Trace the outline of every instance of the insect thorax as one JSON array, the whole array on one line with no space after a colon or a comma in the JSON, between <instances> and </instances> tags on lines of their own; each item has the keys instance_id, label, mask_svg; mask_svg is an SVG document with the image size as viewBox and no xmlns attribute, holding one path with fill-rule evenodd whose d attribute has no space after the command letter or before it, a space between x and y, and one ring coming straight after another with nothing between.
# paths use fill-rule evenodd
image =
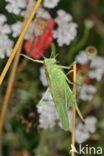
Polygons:
<instances>
[{"instance_id":1,"label":"insect thorax","mask_svg":"<svg viewBox=\"0 0 104 156\"><path fill-rule=\"evenodd\" d=\"M52 70L56 64L56 59L55 58L51 58L47 59L47 57L44 61L45 68L46 74L48 77L50 72L51 73Z\"/></svg>"}]
</instances>

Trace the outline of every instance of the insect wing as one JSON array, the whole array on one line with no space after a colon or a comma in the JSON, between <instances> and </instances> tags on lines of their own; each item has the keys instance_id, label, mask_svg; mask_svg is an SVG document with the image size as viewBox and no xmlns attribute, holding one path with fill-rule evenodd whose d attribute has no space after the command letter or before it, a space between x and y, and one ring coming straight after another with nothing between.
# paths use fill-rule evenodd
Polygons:
<instances>
[{"instance_id":1,"label":"insect wing","mask_svg":"<svg viewBox=\"0 0 104 156\"><path fill-rule=\"evenodd\" d=\"M66 81L66 87L67 93L66 91L67 95L68 107L72 107L71 106L76 103L76 100L74 95L73 94L72 89L71 91L70 87Z\"/></svg>"},{"instance_id":2,"label":"insect wing","mask_svg":"<svg viewBox=\"0 0 104 156\"><path fill-rule=\"evenodd\" d=\"M66 80L64 78L64 74L61 70L56 67L54 69L53 67L53 71L52 69L49 77L49 81L50 89L52 94L53 100L56 106L56 108L58 112L60 120L61 120L62 126L64 130L68 130L69 128L69 123L67 111L68 111L67 108L67 96L66 91L67 93L66 86Z\"/></svg>"}]
</instances>

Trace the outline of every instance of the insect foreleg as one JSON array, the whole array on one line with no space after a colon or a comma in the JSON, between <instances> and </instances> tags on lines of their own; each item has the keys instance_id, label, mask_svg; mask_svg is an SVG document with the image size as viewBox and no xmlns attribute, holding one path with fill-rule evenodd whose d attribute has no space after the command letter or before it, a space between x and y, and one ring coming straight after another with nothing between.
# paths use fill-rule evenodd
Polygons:
<instances>
[{"instance_id":1,"label":"insect foreleg","mask_svg":"<svg viewBox=\"0 0 104 156\"><path fill-rule=\"evenodd\" d=\"M58 65L63 69L71 69L72 68L75 63L76 65L76 62L73 62L70 66L66 66Z\"/></svg>"},{"instance_id":2,"label":"insect foreleg","mask_svg":"<svg viewBox=\"0 0 104 156\"><path fill-rule=\"evenodd\" d=\"M70 67L59 65L57 65L61 68L64 69L70 69Z\"/></svg>"}]
</instances>

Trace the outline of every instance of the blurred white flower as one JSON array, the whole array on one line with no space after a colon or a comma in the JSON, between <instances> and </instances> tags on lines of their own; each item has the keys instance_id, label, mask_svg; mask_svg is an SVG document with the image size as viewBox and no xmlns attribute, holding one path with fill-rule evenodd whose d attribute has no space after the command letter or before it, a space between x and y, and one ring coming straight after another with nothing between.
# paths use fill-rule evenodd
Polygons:
<instances>
[{"instance_id":1,"label":"blurred white flower","mask_svg":"<svg viewBox=\"0 0 104 156\"><path fill-rule=\"evenodd\" d=\"M96 69L89 71L89 77L92 79L96 79L97 81L101 81L102 77L104 73L104 71L100 68L98 69Z\"/></svg>"},{"instance_id":2,"label":"blurred white flower","mask_svg":"<svg viewBox=\"0 0 104 156\"><path fill-rule=\"evenodd\" d=\"M91 70L89 73L89 77L93 79L97 79L95 80L100 81L101 80L104 73L104 58L100 57L101 56L96 56L91 62L90 66Z\"/></svg>"},{"instance_id":3,"label":"blurred white flower","mask_svg":"<svg viewBox=\"0 0 104 156\"><path fill-rule=\"evenodd\" d=\"M86 141L86 140L90 138L90 134L89 133L86 129L82 123L79 123L76 128L75 132L76 142L78 143L82 143Z\"/></svg>"},{"instance_id":4,"label":"blurred white flower","mask_svg":"<svg viewBox=\"0 0 104 156\"><path fill-rule=\"evenodd\" d=\"M96 131L96 127L97 119L93 116L88 116L87 118L86 116L85 122L85 126L88 132L89 131L90 133L94 133Z\"/></svg>"},{"instance_id":5,"label":"blurred white flower","mask_svg":"<svg viewBox=\"0 0 104 156\"><path fill-rule=\"evenodd\" d=\"M78 63L82 65L84 65L88 63L89 62L89 58L87 54L86 54L84 50L80 52L76 57L77 64Z\"/></svg>"},{"instance_id":6,"label":"blurred white flower","mask_svg":"<svg viewBox=\"0 0 104 156\"><path fill-rule=\"evenodd\" d=\"M48 84L45 72L44 66L40 68L40 79L44 87L45 85L45 87L48 86Z\"/></svg>"},{"instance_id":7,"label":"blurred white flower","mask_svg":"<svg viewBox=\"0 0 104 156\"><path fill-rule=\"evenodd\" d=\"M20 21L17 22L11 25L12 32L12 36L15 38L19 36L22 30L23 26L24 23ZM27 39L31 38L34 30L35 24L34 26L34 22L31 22L31 23L28 29L24 38Z\"/></svg>"},{"instance_id":8,"label":"blurred white flower","mask_svg":"<svg viewBox=\"0 0 104 156\"><path fill-rule=\"evenodd\" d=\"M2 59L8 56L10 56L10 55L12 51L13 45L13 41L10 40L7 35L0 35L0 58L2 58Z\"/></svg>"},{"instance_id":9,"label":"blurred white flower","mask_svg":"<svg viewBox=\"0 0 104 156\"><path fill-rule=\"evenodd\" d=\"M5 34L6 35L11 33L11 29L10 25L6 24L7 20L6 16L2 14L0 14L0 35L3 34Z\"/></svg>"},{"instance_id":10,"label":"blurred white flower","mask_svg":"<svg viewBox=\"0 0 104 156\"><path fill-rule=\"evenodd\" d=\"M34 22L31 22L31 23L28 29L24 38L27 39L28 39L32 38L34 30L35 25Z\"/></svg>"},{"instance_id":11,"label":"blurred white flower","mask_svg":"<svg viewBox=\"0 0 104 156\"><path fill-rule=\"evenodd\" d=\"M7 24L3 24L5 25L0 25L0 34L10 34L11 33L11 29L9 25Z\"/></svg>"},{"instance_id":12,"label":"blurred white flower","mask_svg":"<svg viewBox=\"0 0 104 156\"><path fill-rule=\"evenodd\" d=\"M6 10L11 13L13 13L17 15L19 15L21 13L22 9L24 9L25 8L27 4L27 0L6 0L7 4L6 6Z\"/></svg>"},{"instance_id":13,"label":"blurred white flower","mask_svg":"<svg viewBox=\"0 0 104 156\"><path fill-rule=\"evenodd\" d=\"M33 10L33 8L36 2L36 0L31 0L27 2L27 6L26 7L25 10L21 11L21 16L23 16L23 17L28 18L31 12ZM28 3L28 2L30 2ZM26 17L25 16L26 16Z\"/></svg>"},{"instance_id":14,"label":"blurred white flower","mask_svg":"<svg viewBox=\"0 0 104 156\"><path fill-rule=\"evenodd\" d=\"M69 45L70 44L73 39L74 41L74 39L76 35L76 24L72 23L68 24L63 24L63 25L58 27L57 30L54 31L54 38L56 38L59 45L59 46L63 46L64 44Z\"/></svg>"},{"instance_id":15,"label":"blurred white flower","mask_svg":"<svg viewBox=\"0 0 104 156\"><path fill-rule=\"evenodd\" d=\"M42 94L42 98L44 95L44 100L49 101L53 100L50 90L48 88L48 91L43 93Z\"/></svg>"},{"instance_id":16,"label":"blurred white flower","mask_svg":"<svg viewBox=\"0 0 104 156\"><path fill-rule=\"evenodd\" d=\"M40 7L42 8L39 8L36 14L37 19L38 18L41 17L47 19L49 19L51 16L48 11L47 12L44 8Z\"/></svg>"},{"instance_id":17,"label":"blurred white flower","mask_svg":"<svg viewBox=\"0 0 104 156\"><path fill-rule=\"evenodd\" d=\"M24 23L19 21L11 25L12 32L12 36L15 38L19 36L22 30L23 26ZM31 23L28 29L24 38L26 39L30 39L32 36L34 29L35 25L34 27L34 22L31 22Z\"/></svg>"},{"instance_id":18,"label":"blurred white flower","mask_svg":"<svg viewBox=\"0 0 104 156\"><path fill-rule=\"evenodd\" d=\"M55 20L58 25L63 25L65 23L71 22L72 21L72 17L71 14L67 13L63 10L58 10L57 13L58 16L57 17Z\"/></svg>"},{"instance_id":19,"label":"blurred white flower","mask_svg":"<svg viewBox=\"0 0 104 156\"><path fill-rule=\"evenodd\" d=\"M101 56L96 56L92 61L90 67L93 68L99 68L103 69L104 72L104 58L100 57Z\"/></svg>"},{"instance_id":20,"label":"blurred white flower","mask_svg":"<svg viewBox=\"0 0 104 156\"><path fill-rule=\"evenodd\" d=\"M57 6L59 1L61 0L44 0L43 2L43 6L49 8L53 8Z\"/></svg>"},{"instance_id":21,"label":"blurred white flower","mask_svg":"<svg viewBox=\"0 0 104 156\"><path fill-rule=\"evenodd\" d=\"M7 19L5 15L4 14L0 14L0 25L5 24L3 23L7 22Z\"/></svg>"},{"instance_id":22,"label":"blurred white flower","mask_svg":"<svg viewBox=\"0 0 104 156\"><path fill-rule=\"evenodd\" d=\"M53 101L51 95L50 91L48 91L43 100L40 104L37 105L37 109L40 116L39 117L39 127L42 128L46 129L49 128L53 128L55 126L57 118L57 112Z\"/></svg>"},{"instance_id":23,"label":"blurred white flower","mask_svg":"<svg viewBox=\"0 0 104 156\"><path fill-rule=\"evenodd\" d=\"M80 99L85 101L89 101L92 100L93 96L96 92L96 88L92 85L83 84L80 91L79 96Z\"/></svg>"},{"instance_id":24,"label":"blurred white flower","mask_svg":"<svg viewBox=\"0 0 104 156\"><path fill-rule=\"evenodd\" d=\"M65 43L65 45L69 45L74 38L76 37L77 33L77 24L73 22L72 23L72 19L71 15L62 10L59 10L58 13L58 17L56 18L56 22L58 26L56 30L53 32L53 36L57 41L59 45L59 46L63 46Z\"/></svg>"},{"instance_id":25,"label":"blurred white flower","mask_svg":"<svg viewBox=\"0 0 104 156\"><path fill-rule=\"evenodd\" d=\"M15 23L11 25L11 27L13 34L12 35L14 38L19 36L21 32L23 26L23 22L18 21L18 22Z\"/></svg>"},{"instance_id":26,"label":"blurred white flower","mask_svg":"<svg viewBox=\"0 0 104 156\"><path fill-rule=\"evenodd\" d=\"M96 130L96 126L97 120L94 116L88 116L87 118L86 116L85 123L85 124L80 123L80 122L77 124L75 134L76 138L76 142L78 143L82 143L86 141L88 140L86 139L89 139L91 135L92 132L93 134Z\"/></svg>"},{"instance_id":27,"label":"blurred white flower","mask_svg":"<svg viewBox=\"0 0 104 156\"><path fill-rule=\"evenodd\" d=\"M76 57L77 64L78 63L82 65L84 65L90 63L89 70L88 74L89 78L94 79L98 80L96 81L101 81L102 78L104 74L104 58L103 58L99 56L92 56L88 55L84 50L80 52Z\"/></svg>"}]
</instances>

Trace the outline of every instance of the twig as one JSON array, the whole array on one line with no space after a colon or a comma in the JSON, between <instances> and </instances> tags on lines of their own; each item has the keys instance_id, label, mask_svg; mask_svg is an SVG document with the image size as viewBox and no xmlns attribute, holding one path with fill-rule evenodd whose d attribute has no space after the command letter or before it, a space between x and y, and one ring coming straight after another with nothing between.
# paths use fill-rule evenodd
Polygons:
<instances>
[{"instance_id":1,"label":"twig","mask_svg":"<svg viewBox=\"0 0 104 156\"><path fill-rule=\"evenodd\" d=\"M35 14L41 3L41 0L38 0L35 5L32 11L32 12L29 17L25 23L20 36L11 54L11 55L8 60L6 64L2 73L1 72L0 81L0 85L1 85L9 68L17 52L17 50L18 50L21 43L23 39L30 24Z\"/></svg>"},{"instance_id":2,"label":"twig","mask_svg":"<svg viewBox=\"0 0 104 156\"><path fill-rule=\"evenodd\" d=\"M75 131L76 117L76 110L75 106L73 106L72 111L72 144L74 148L75 146ZM73 84L74 82L73 87L73 92L76 98L76 64L74 64L73 67ZM75 152L73 151L72 150L71 156L75 156Z\"/></svg>"}]
</instances>

